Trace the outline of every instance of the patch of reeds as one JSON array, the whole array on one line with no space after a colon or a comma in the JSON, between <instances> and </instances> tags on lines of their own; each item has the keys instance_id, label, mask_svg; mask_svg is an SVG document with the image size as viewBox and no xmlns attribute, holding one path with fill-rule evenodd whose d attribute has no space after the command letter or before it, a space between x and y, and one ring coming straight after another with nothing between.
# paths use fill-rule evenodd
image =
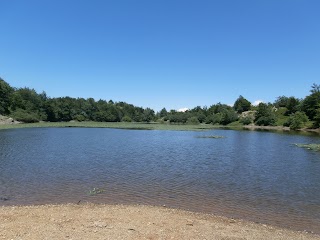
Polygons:
<instances>
[{"instance_id":1,"label":"patch of reeds","mask_svg":"<svg viewBox=\"0 0 320 240\"><path fill-rule=\"evenodd\" d=\"M217 139L226 138L224 136L212 135L208 136L196 136L196 138L208 138L211 139L209 138L213 139Z\"/></svg>"},{"instance_id":2,"label":"patch of reeds","mask_svg":"<svg viewBox=\"0 0 320 240\"><path fill-rule=\"evenodd\" d=\"M308 149L308 150L319 151L320 151L320 144L294 144L295 146Z\"/></svg>"},{"instance_id":3,"label":"patch of reeds","mask_svg":"<svg viewBox=\"0 0 320 240\"><path fill-rule=\"evenodd\" d=\"M93 188L93 189L89 191L89 195L91 195L91 196L103 193L105 190L98 188Z\"/></svg>"}]
</instances>

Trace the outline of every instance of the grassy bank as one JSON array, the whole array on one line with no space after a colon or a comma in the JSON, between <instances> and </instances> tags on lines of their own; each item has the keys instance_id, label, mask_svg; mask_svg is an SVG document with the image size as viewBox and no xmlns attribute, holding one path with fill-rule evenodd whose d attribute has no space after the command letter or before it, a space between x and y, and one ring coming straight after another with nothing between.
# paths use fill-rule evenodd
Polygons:
<instances>
[{"instance_id":1,"label":"grassy bank","mask_svg":"<svg viewBox=\"0 0 320 240\"><path fill-rule=\"evenodd\" d=\"M300 134L320 134L319 129L303 129L299 131L295 131L291 130L287 127L275 126L250 126L252 125L244 126L238 122L227 125L197 124L199 125L178 124L156 123L148 123L126 122L78 122L47 122L31 123L9 124L0 124L0 129L34 128L59 127L63 128L66 127L72 127L95 128L112 128L121 129L144 130L162 130L185 131L202 131L216 129L244 130L255 131L287 132L290 132Z\"/></svg>"},{"instance_id":2,"label":"grassy bank","mask_svg":"<svg viewBox=\"0 0 320 240\"><path fill-rule=\"evenodd\" d=\"M24 128L59 127L73 127L96 128L112 128L123 129L146 130L171 130L192 131L198 131L214 129L221 128L221 126L217 126L206 124L193 125L177 124L172 124L150 123L144 123L122 122L43 122L41 123L15 124L4 124L0 125L0 129L7 129Z\"/></svg>"}]
</instances>

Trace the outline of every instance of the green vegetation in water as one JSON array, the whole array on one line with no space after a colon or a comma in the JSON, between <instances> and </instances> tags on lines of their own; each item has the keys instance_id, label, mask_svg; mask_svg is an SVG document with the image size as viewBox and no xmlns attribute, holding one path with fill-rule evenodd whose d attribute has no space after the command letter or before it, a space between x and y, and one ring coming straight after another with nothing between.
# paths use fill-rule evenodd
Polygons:
<instances>
[{"instance_id":1,"label":"green vegetation in water","mask_svg":"<svg viewBox=\"0 0 320 240\"><path fill-rule=\"evenodd\" d=\"M212 135L210 136L198 136L195 138L204 138L217 139L226 138L223 136Z\"/></svg>"},{"instance_id":2,"label":"green vegetation in water","mask_svg":"<svg viewBox=\"0 0 320 240\"><path fill-rule=\"evenodd\" d=\"M320 151L320 144L293 144L298 147L304 148L315 151Z\"/></svg>"},{"instance_id":3,"label":"green vegetation in water","mask_svg":"<svg viewBox=\"0 0 320 240\"><path fill-rule=\"evenodd\" d=\"M89 195L93 196L94 195L100 194L104 192L105 192L105 190L98 188L93 188L93 189L89 191Z\"/></svg>"}]
</instances>

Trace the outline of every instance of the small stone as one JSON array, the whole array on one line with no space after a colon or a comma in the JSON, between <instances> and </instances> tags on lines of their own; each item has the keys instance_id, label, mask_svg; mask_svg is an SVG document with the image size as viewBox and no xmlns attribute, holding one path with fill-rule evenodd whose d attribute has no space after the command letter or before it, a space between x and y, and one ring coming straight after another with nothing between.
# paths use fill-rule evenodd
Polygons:
<instances>
[{"instance_id":1,"label":"small stone","mask_svg":"<svg viewBox=\"0 0 320 240\"><path fill-rule=\"evenodd\" d=\"M95 221L94 224L94 226L99 228L103 228L107 227L107 224L103 222L99 221Z\"/></svg>"}]
</instances>

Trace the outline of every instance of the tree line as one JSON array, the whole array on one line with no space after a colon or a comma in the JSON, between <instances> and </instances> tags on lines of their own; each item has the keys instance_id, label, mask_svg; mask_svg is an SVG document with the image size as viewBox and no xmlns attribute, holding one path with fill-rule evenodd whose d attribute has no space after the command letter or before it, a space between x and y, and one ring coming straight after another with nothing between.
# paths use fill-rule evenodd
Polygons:
<instances>
[{"instance_id":1,"label":"tree line","mask_svg":"<svg viewBox=\"0 0 320 240\"><path fill-rule=\"evenodd\" d=\"M198 106L184 112L173 110L167 111L164 107L161 111L157 112L149 108L138 107L125 102L116 102L101 99L97 101L92 98L82 98L60 97L54 98L48 97L45 92L38 93L33 89L27 87L21 88L16 88L11 86L4 80L0 77L0 114L9 116L19 121L29 123L43 121L57 122L66 121L124 122L158 122L176 124L200 124L200 123L225 125L232 124L241 124L245 125L252 124L267 126L283 125L295 129L306 127L320 127L320 85L314 84L311 87L310 94L303 99L299 99L292 96L280 96L272 103L261 103L257 106L253 106L250 101L241 96L238 97L232 106L220 103L214 104L209 107L204 107Z\"/></svg>"}]
</instances>

